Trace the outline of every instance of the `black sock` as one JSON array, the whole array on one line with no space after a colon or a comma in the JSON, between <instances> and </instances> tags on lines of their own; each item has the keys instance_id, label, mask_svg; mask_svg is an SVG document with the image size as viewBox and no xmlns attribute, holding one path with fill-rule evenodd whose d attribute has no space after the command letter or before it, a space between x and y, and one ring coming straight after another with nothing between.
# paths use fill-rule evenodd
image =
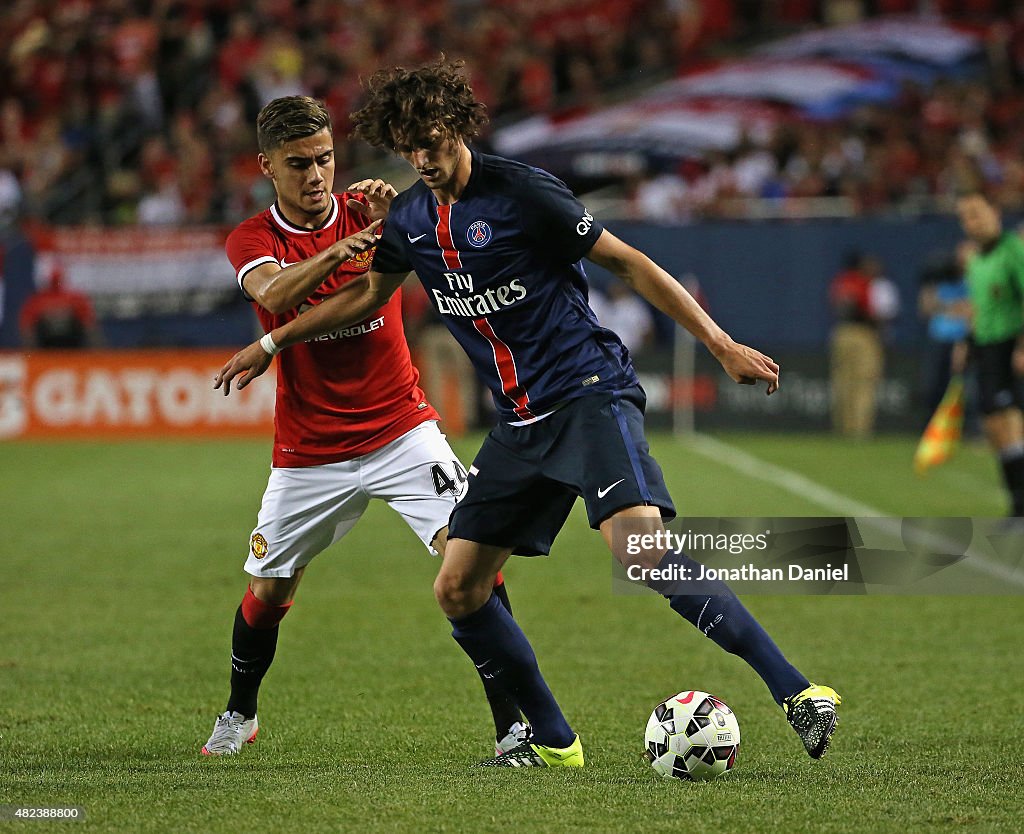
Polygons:
<instances>
[{"instance_id":1,"label":"black sock","mask_svg":"<svg viewBox=\"0 0 1024 834\"><path fill-rule=\"evenodd\" d=\"M1000 456L1000 462L1002 467L1004 482L1011 498L1013 516L1024 516L1024 449L1003 450Z\"/></svg>"},{"instance_id":2,"label":"black sock","mask_svg":"<svg viewBox=\"0 0 1024 834\"><path fill-rule=\"evenodd\" d=\"M482 670L477 670L480 676L491 711L494 722L496 740L500 740L505 737L512 725L522 721L522 716L516 703L494 679L485 677ZM504 581L494 586L493 592L511 616L512 609Z\"/></svg>"},{"instance_id":3,"label":"black sock","mask_svg":"<svg viewBox=\"0 0 1024 834\"><path fill-rule=\"evenodd\" d=\"M255 629L246 622L240 605L236 612L233 631L232 650L231 692L227 705L227 711L236 711L250 718L256 716L259 685L274 659L279 631L279 625L264 629Z\"/></svg>"}]
</instances>

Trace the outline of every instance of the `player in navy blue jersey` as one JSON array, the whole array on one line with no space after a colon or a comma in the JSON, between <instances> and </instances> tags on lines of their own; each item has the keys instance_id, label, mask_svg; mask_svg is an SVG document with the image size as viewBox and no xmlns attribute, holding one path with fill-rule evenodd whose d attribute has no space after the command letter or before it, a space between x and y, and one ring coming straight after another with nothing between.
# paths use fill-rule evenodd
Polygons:
<instances>
[{"instance_id":1,"label":"player in navy blue jersey","mask_svg":"<svg viewBox=\"0 0 1024 834\"><path fill-rule=\"evenodd\" d=\"M589 306L583 257L607 269L702 341L736 383L766 382L768 395L778 389L779 367L771 358L730 338L665 270L606 230L558 179L543 171L471 149L466 143L477 135L487 116L455 64L442 60L425 68L382 70L369 78L366 104L353 117L356 133L373 145L394 150L415 168L421 179L395 198L369 274L270 334L270 346L250 345L226 364L220 377L242 387L268 367L272 351L363 320L389 298L414 269L435 307L491 391L500 417L471 466L467 493L451 515L448 548L435 584L436 597L453 626L453 636L479 669L503 685L532 723L533 739L483 764L494 766L582 766L583 750L546 684L526 636L492 593L493 579L511 554L546 555L577 497L583 497L589 518L620 562L679 576L681 567L700 574L686 554L652 550L629 553L624 532L658 532L675 511L659 466L650 455L643 428L644 395L626 349L614 333L601 327ZM676 583L651 580L648 584L668 598L672 608L727 651L744 658L760 675L814 759L824 754L836 725L839 696L828 687L811 684L787 659L726 585L720 582Z\"/></svg>"}]
</instances>

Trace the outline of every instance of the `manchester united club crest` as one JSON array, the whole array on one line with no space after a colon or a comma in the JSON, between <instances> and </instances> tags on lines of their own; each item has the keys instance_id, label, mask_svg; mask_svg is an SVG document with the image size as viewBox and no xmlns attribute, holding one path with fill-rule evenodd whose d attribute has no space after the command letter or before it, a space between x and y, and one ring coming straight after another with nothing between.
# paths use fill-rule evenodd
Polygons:
<instances>
[{"instance_id":1,"label":"manchester united club crest","mask_svg":"<svg viewBox=\"0 0 1024 834\"><path fill-rule=\"evenodd\" d=\"M492 230L486 221L481 220L477 220L468 227L467 235L469 243L475 247L480 248L489 243L492 237Z\"/></svg>"},{"instance_id":2,"label":"manchester united club crest","mask_svg":"<svg viewBox=\"0 0 1024 834\"><path fill-rule=\"evenodd\" d=\"M372 261L375 247L357 254L349 259L348 263L360 271L368 270Z\"/></svg>"},{"instance_id":3,"label":"manchester united club crest","mask_svg":"<svg viewBox=\"0 0 1024 834\"><path fill-rule=\"evenodd\" d=\"M258 561L266 557L269 549L267 541L263 535L259 533L253 533L250 546L253 555Z\"/></svg>"}]
</instances>

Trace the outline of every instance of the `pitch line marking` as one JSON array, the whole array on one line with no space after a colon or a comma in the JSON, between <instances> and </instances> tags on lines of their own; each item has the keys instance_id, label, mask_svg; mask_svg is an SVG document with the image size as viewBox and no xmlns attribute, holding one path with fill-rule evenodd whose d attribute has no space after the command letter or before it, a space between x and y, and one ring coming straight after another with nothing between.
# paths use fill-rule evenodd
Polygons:
<instances>
[{"instance_id":1,"label":"pitch line marking","mask_svg":"<svg viewBox=\"0 0 1024 834\"><path fill-rule=\"evenodd\" d=\"M863 518L865 522L890 535L900 536L902 522L877 508L835 491L798 473L776 465L734 446L704 434L696 433L690 436L687 446L711 461L720 463L741 474L758 479L783 489L838 516ZM966 553L971 557L964 562L967 567L1001 581L1024 587L1024 578L1017 572L989 559L972 545ZM943 537L924 533L925 542L929 538L948 551L954 549L956 544Z\"/></svg>"}]
</instances>

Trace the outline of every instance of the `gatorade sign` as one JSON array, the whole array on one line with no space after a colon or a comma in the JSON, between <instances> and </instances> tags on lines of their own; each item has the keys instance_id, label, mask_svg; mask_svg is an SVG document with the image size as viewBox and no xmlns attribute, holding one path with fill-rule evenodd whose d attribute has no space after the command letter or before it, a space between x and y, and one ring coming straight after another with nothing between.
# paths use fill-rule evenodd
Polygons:
<instances>
[{"instance_id":1,"label":"gatorade sign","mask_svg":"<svg viewBox=\"0 0 1024 834\"><path fill-rule=\"evenodd\" d=\"M229 355L229 350L136 351L0 353L0 439L176 437L204 437L249 435L266 436L272 433L275 393L275 376L271 370L241 391L233 391L228 398L212 388L214 377Z\"/></svg>"}]
</instances>

